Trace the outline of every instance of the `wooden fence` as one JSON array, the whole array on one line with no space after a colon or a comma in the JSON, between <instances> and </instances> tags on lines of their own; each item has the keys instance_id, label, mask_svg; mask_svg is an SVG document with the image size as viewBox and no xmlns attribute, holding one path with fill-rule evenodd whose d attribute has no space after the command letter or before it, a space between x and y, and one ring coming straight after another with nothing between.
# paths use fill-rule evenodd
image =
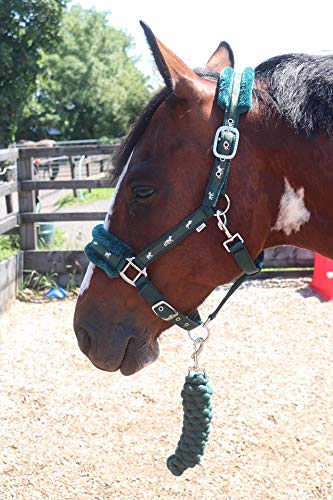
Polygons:
<instances>
[{"instance_id":1,"label":"wooden fence","mask_svg":"<svg viewBox=\"0 0 333 500\"><path fill-rule=\"evenodd\" d=\"M17 162L17 178L2 179L0 183L0 197L6 197L7 214L0 219L0 235L15 231L19 233L21 249L20 265L16 266L16 279L21 280L19 275L22 270L34 270L40 273L46 273L52 271L58 274L60 286L65 286L70 276L76 283L80 282L87 266L87 261L82 251L38 251L36 223L71 221L95 221L104 220L105 212L72 212L36 213L36 197L35 192L40 190L77 189L91 189L111 187L111 181L107 178L59 180L37 180L33 164L33 158L55 158L65 156L69 158L85 155L87 159L101 155L113 155L116 145L100 145L88 146L83 144L79 146L61 146L49 148L32 148L0 150L0 161ZM266 251L265 267L272 268L304 268L313 266L313 252L287 247L281 247ZM13 212L12 194L18 192L18 212ZM9 278L8 282L14 281Z\"/></svg>"},{"instance_id":2,"label":"wooden fence","mask_svg":"<svg viewBox=\"0 0 333 500\"><path fill-rule=\"evenodd\" d=\"M71 277L77 283L81 280L87 266L87 262L83 252L71 251L38 251L37 236L37 229L38 223L65 221L97 221L104 220L105 212L79 212L73 211L62 213L36 213L36 192L41 190L86 189L111 187L111 181L107 178L59 180L41 180L37 178L33 162L35 158L51 158L68 157L71 177L75 177L72 157L87 156L85 174L89 175L89 159L113 154L117 146L111 145L83 145L77 146L64 146L48 148L29 148L0 150L0 164L4 165L15 162L17 168L6 166L0 175L0 199L5 197L6 207L5 213L0 217L0 235L12 233L19 233L21 252L16 256L0 264L0 311L4 310L8 302L15 297L19 285L22 281L22 272L34 270L39 273L56 272L59 276L59 284L65 286ZM15 192L18 197L18 211L13 210L13 196ZM101 173L103 165L101 160Z\"/></svg>"}]
</instances>

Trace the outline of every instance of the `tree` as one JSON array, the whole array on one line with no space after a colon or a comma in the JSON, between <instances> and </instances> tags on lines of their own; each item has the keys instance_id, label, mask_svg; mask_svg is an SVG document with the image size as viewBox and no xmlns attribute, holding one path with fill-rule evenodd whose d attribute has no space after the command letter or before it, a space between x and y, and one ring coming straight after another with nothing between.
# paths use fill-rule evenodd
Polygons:
<instances>
[{"instance_id":1,"label":"tree","mask_svg":"<svg viewBox=\"0 0 333 500\"><path fill-rule=\"evenodd\" d=\"M35 88L36 78L40 70L40 63L42 50L49 50L53 48L57 41L60 20L67 0L0 0L0 143L6 145L14 139L15 133L26 102L30 99L31 94Z\"/></svg>"},{"instance_id":2,"label":"tree","mask_svg":"<svg viewBox=\"0 0 333 500\"><path fill-rule=\"evenodd\" d=\"M122 135L150 97L150 93L146 77L135 67L136 59L127 54L132 45L132 38L123 32L112 27L108 22L108 12L98 12L94 9L86 10L75 4L64 15L60 34L61 38L55 50L44 55L42 61L43 71L38 80L38 89L26 113L26 117L20 128L19 135L28 135L27 129L31 130L29 136L36 139L46 135L52 127L61 131L61 136L66 139L98 138L103 136L114 137Z\"/></svg>"}]
</instances>

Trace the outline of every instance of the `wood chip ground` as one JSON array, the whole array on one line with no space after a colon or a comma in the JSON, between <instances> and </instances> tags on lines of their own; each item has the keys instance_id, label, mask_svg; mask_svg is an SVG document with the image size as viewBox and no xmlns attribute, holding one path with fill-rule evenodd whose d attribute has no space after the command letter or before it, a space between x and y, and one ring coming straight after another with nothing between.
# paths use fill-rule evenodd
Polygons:
<instances>
[{"instance_id":1,"label":"wood chip ground","mask_svg":"<svg viewBox=\"0 0 333 500\"><path fill-rule=\"evenodd\" d=\"M308 288L308 280L301 279L296 281L278 280L251 283L240 290L212 327L210 342L202 355L215 392L213 397L214 415L210 439L201 465L184 473L180 478L172 477L164 463L176 446L181 428L182 416L180 392L189 361L191 345L183 331L174 328L162 334L160 360L131 377L97 371L79 351L72 328L75 300L54 301L16 302L0 320L1 392L0 439L1 443L0 476L0 499L63 500L71 499L247 499L333 499L333 346L332 325L333 303L324 302ZM211 310L218 297L214 292L202 309L205 314Z\"/></svg>"}]
</instances>

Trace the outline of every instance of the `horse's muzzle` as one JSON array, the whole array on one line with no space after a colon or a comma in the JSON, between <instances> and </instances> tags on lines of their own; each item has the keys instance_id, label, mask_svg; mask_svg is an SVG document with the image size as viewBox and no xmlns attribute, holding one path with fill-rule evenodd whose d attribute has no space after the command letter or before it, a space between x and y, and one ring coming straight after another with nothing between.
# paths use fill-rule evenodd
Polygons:
<instances>
[{"instance_id":1,"label":"horse's muzzle","mask_svg":"<svg viewBox=\"0 0 333 500\"><path fill-rule=\"evenodd\" d=\"M123 375L132 375L147 365L156 360L159 354L159 348L157 340L150 342L145 336L141 337L135 336L128 332L127 335L113 334L106 335L104 339L98 338L101 337L82 325L75 325L75 332L80 350L85 354L94 366L102 370L112 372L120 370Z\"/></svg>"},{"instance_id":2,"label":"horse's muzzle","mask_svg":"<svg viewBox=\"0 0 333 500\"><path fill-rule=\"evenodd\" d=\"M91 343L91 338L89 334L85 329L81 328L80 328L75 332L80 350L87 356L88 356L91 349L92 341Z\"/></svg>"}]
</instances>

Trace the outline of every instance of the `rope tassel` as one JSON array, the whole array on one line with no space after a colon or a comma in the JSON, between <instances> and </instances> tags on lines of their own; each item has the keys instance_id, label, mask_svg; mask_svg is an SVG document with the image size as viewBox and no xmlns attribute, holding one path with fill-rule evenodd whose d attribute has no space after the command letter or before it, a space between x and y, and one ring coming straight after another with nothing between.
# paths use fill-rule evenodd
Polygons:
<instances>
[{"instance_id":1,"label":"rope tassel","mask_svg":"<svg viewBox=\"0 0 333 500\"><path fill-rule=\"evenodd\" d=\"M168 458L167 463L168 469L176 476L180 476L187 468L191 468L200 463L210 431L210 423L212 419L212 407L211 398L213 391L209 383L208 377L203 372L198 372L187 376L181 393L183 408L183 424L182 433L175 453Z\"/></svg>"}]
</instances>

